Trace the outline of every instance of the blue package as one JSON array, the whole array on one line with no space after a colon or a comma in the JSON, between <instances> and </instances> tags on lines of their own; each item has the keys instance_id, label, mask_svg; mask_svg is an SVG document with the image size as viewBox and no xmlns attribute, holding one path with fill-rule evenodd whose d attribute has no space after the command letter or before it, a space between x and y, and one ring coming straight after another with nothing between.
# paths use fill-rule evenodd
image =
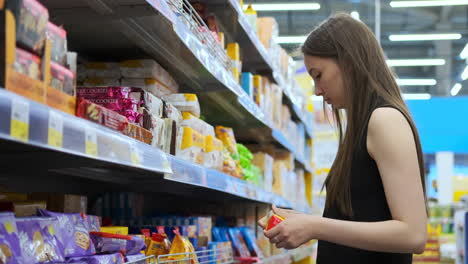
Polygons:
<instances>
[{"instance_id":1,"label":"blue package","mask_svg":"<svg viewBox=\"0 0 468 264\"><path fill-rule=\"evenodd\" d=\"M244 240L244 238L239 228L229 228L228 233L235 250L236 250L237 256L239 256L245 258L251 257L251 255L248 249Z\"/></svg>"},{"instance_id":2,"label":"blue package","mask_svg":"<svg viewBox=\"0 0 468 264\"><path fill-rule=\"evenodd\" d=\"M197 248L196 253L197 251L197 256L199 263L208 263L210 261L208 251L207 253L208 248L206 247L199 247L201 248Z\"/></svg>"},{"instance_id":3,"label":"blue package","mask_svg":"<svg viewBox=\"0 0 468 264\"><path fill-rule=\"evenodd\" d=\"M146 262L145 258L146 258L145 254L140 254L142 253L134 255L129 255L125 257L126 262L131 262L137 264L146 264Z\"/></svg>"},{"instance_id":4,"label":"blue package","mask_svg":"<svg viewBox=\"0 0 468 264\"><path fill-rule=\"evenodd\" d=\"M252 256L257 256L255 257L263 258L263 254L261 250L259 248L257 243L256 242L255 235L253 229L243 226L245 227L240 227L240 230L243 236L249 250Z\"/></svg>"},{"instance_id":5,"label":"blue package","mask_svg":"<svg viewBox=\"0 0 468 264\"><path fill-rule=\"evenodd\" d=\"M250 96L253 96L253 75L249 72L243 72L241 77L242 81L241 80L243 90Z\"/></svg>"}]
</instances>

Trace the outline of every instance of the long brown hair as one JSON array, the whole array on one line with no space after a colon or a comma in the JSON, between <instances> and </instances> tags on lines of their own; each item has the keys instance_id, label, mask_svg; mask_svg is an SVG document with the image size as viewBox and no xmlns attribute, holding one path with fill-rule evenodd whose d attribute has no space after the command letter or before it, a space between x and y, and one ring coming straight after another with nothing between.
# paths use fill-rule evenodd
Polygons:
<instances>
[{"instance_id":1,"label":"long brown hair","mask_svg":"<svg viewBox=\"0 0 468 264\"><path fill-rule=\"evenodd\" d=\"M371 30L363 23L346 14L338 14L329 18L312 31L301 48L304 54L308 55L335 59L338 64L343 75L346 104L346 114L344 118L339 109L333 108L334 117L338 126L339 136L339 146L337 155L325 183L327 192L326 207L328 208L334 203L341 212L349 217L353 216L353 209L351 203L351 187L350 176L354 149L362 142L356 142L356 139L366 139L365 133L369 116L375 107L382 102L399 110L407 119L413 132L418 158L420 174L424 192L426 192L423 155L418 133L396 82L394 74L386 63L383 51Z\"/></svg>"}]
</instances>

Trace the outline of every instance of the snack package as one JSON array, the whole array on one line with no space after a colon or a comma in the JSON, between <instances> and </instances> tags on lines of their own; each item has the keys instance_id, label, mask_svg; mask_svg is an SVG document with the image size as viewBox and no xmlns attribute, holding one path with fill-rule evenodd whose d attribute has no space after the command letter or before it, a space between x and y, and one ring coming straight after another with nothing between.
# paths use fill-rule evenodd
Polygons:
<instances>
[{"instance_id":1,"label":"snack package","mask_svg":"<svg viewBox=\"0 0 468 264\"><path fill-rule=\"evenodd\" d=\"M182 112L182 119L181 126L185 126L190 127L194 129L198 132L205 136L210 136L214 137L215 136L214 127L202 120L196 117L192 114L189 112Z\"/></svg>"},{"instance_id":2,"label":"snack package","mask_svg":"<svg viewBox=\"0 0 468 264\"><path fill-rule=\"evenodd\" d=\"M147 129L148 130L152 133L152 138L151 145L162 149L162 141L164 130L164 120L156 115L150 114L145 108L143 116L143 128Z\"/></svg>"},{"instance_id":3,"label":"snack package","mask_svg":"<svg viewBox=\"0 0 468 264\"><path fill-rule=\"evenodd\" d=\"M111 253L120 252L125 255L132 255L137 254L146 248L144 241L141 237L126 235L121 235L99 232L91 232L90 235L96 249L96 253Z\"/></svg>"},{"instance_id":4,"label":"snack package","mask_svg":"<svg viewBox=\"0 0 468 264\"><path fill-rule=\"evenodd\" d=\"M145 78L147 79L139 78L124 78L120 81L122 86L133 87L141 88L150 93L160 98L171 94L176 93L179 91L177 90L172 90L165 86L159 81L157 79L151 78Z\"/></svg>"},{"instance_id":5,"label":"snack package","mask_svg":"<svg viewBox=\"0 0 468 264\"><path fill-rule=\"evenodd\" d=\"M267 154L262 152L257 152L259 153L254 153L254 157L253 158L252 163L260 168L262 172L263 178L263 189L267 191L267 192L271 192L272 191L273 179L273 166L274 160L271 156Z\"/></svg>"},{"instance_id":6,"label":"snack package","mask_svg":"<svg viewBox=\"0 0 468 264\"><path fill-rule=\"evenodd\" d=\"M64 66L66 65L67 55L67 39L66 32L63 28L56 25L48 21L47 28L47 32L46 30L47 37L50 41L51 47L51 60Z\"/></svg>"},{"instance_id":7,"label":"snack package","mask_svg":"<svg viewBox=\"0 0 468 264\"><path fill-rule=\"evenodd\" d=\"M152 235L150 244L146 252L147 257L148 256L153 255L157 257L160 255L168 255L171 248L171 244L169 240L165 234L153 233Z\"/></svg>"},{"instance_id":8,"label":"snack package","mask_svg":"<svg viewBox=\"0 0 468 264\"><path fill-rule=\"evenodd\" d=\"M235 161L239 159L239 154L237 149L236 140L234 134L233 129L231 128L220 126L216 126L216 134L217 138L221 140L226 148L229 152Z\"/></svg>"},{"instance_id":9,"label":"snack package","mask_svg":"<svg viewBox=\"0 0 468 264\"><path fill-rule=\"evenodd\" d=\"M116 86L120 86L121 84L119 79L111 78L93 77L88 78L84 79L82 86L93 87L99 87Z\"/></svg>"},{"instance_id":10,"label":"snack package","mask_svg":"<svg viewBox=\"0 0 468 264\"><path fill-rule=\"evenodd\" d=\"M41 59L37 56L29 52L19 48L16 48L16 54L15 61L13 67L15 71L23 74L28 76L33 79L38 80L42 80Z\"/></svg>"},{"instance_id":11,"label":"snack package","mask_svg":"<svg viewBox=\"0 0 468 264\"><path fill-rule=\"evenodd\" d=\"M17 218L16 223L18 230L18 235L23 259L23 263L37 263L60 262L65 261L62 244L58 240L55 233L60 231L56 230L52 221L58 221L55 219L40 219L36 217L29 217L27 218ZM44 222L41 225L40 222Z\"/></svg>"},{"instance_id":12,"label":"snack package","mask_svg":"<svg viewBox=\"0 0 468 264\"><path fill-rule=\"evenodd\" d=\"M59 64L54 62L51 62L50 67L51 65L51 75L50 86L54 87L54 88L73 96L75 94L74 77L75 79L74 73L70 71L70 70Z\"/></svg>"},{"instance_id":13,"label":"snack package","mask_svg":"<svg viewBox=\"0 0 468 264\"><path fill-rule=\"evenodd\" d=\"M189 112L195 116L200 118L200 107L197 96L194 94L170 94L172 95L165 96L164 95L163 100L175 106L179 111L184 112Z\"/></svg>"},{"instance_id":14,"label":"snack package","mask_svg":"<svg viewBox=\"0 0 468 264\"><path fill-rule=\"evenodd\" d=\"M155 79L174 92L178 90L178 86L174 80L167 71L160 66L157 62L153 60L144 59L142 60L132 60L124 61L120 63L120 68L122 76L126 78L148 78Z\"/></svg>"},{"instance_id":15,"label":"snack package","mask_svg":"<svg viewBox=\"0 0 468 264\"><path fill-rule=\"evenodd\" d=\"M148 263L143 259L146 257L145 254L139 253L141 254L129 255L125 256L126 263L127 262L136 262L140 260L142 260L142 262L140 263L136 263L139 264L144 264Z\"/></svg>"},{"instance_id":16,"label":"snack package","mask_svg":"<svg viewBox=\"0 0 468 264\"><path fill-rule=\"evenodd\" d=\"M254 75L253 78L253 99L256 104L261 108L263 107L264 103L264 95L262 81L262 76L258 75Z\"/></svg>"},{"instance_id":17,"label":"snack package","mask_svg":"<svg viewBox=\"0 0 468 264\"><path fill-rule=\"evenodd\" d=\"M198 260L194 250L193 246L186 237L181 236L177 231L174 231L176 234L172 243L172 245L169 254L171 255L175 254L179 254L181 255L176 255L168 257L168 260L187 260L187 263L193 264L197 264ZM187 254L181 254L182 253L189 253Z\"/></svg>"},{"instance_id":18,"label":"snack package","mask_svg":"<svg viewBox=\"0 0 468 264\"><path fill-rule=\"evenodd\" d=\"M253 91L254 87L253 80L253 75L249 72L243 72L241 76L242 77L241 79L242 89L250 96L248 97L253 97L254 92Z\"/></svg>"},{"instance_id":19,"label":"snack package","mask_svg":"<svg viewBox=\"0 0 468 264\"><path fill-rule=\"evenodd\" d=\"M82 217L84 217L88 219L89 227L90 232L100 232L101 230L101 224L100 217L92 215L84 215L83 213Z\"/></svg>"},{"instance_id":20,"label":"snack package","mask_svg":"<svg viewBox=\"0 0 468 264\"><path fill-rule=\"evenodd\" d=\"M144 128L133 123L129 123L125 130L122 131L123 134L142 142L150 145L152 144L153 136L152 132Z\"/></svg>"},{"instance_id":21,"label":"snack package","mask_svg":"<svg viewBox=\"0 0 468 264\"><path fill-rule=\"evenodd\" d=\"M57 217L58 223L57 237L59 241L64 246L65 257L71 257L80 256L91 255L95 254L95 248L89 237L89 225L86 220L79 214L72 214L58 213L45 210L38 210L38 213L43 216Z\"/></svg>"},{"instance_id":22,"label":"snack package","mask_svg":"<svg viewBox=\"0 0 468 264\"><path fill-rule=\"evenodd\" d=\"M22 258L21 249L19 235L17 228L16 221L13 213L0 213L0 263L11 264L21 264L26 262Z\"/></svg>"},{"instance_id":23,"label":"snack package","mask_svg":"<svg viewBox=\"0 0 468 264\"><path fill-rule=\"evenodd\" d=\"M223 169L223 163L224 159L223 154L223 144L220 140L213 136L209 135L205 137L204 162L204 166L208 168L211 168L221 170Z\"/></svg>"},{"instance_id":24,"label":"snack package","mask_svg":"<svg viewBox=\"0 0 468 264\"><path fill-rule=\"evenodd\" d=\"M102 125L112 129L120 132L125 131L129 123L128 119L126 117L119 114L102 106L93 103L89 101L82 98L77 98L77 103L76 116L83 118Z\"/></svg>"},{"instance_id":25,"label":"snack package","mask_svg":"<svg viewBox=\"0 0 468 264\"><path fill-rule=\"evenodd\" d=\"M223 172L232 176L240 178L242 176L238 174L237 165L236 161L234 160L229 152L225 146L224 145L222 155L223 153L223 168L222 170Z\"/></svg>"},{"instance_id":26,"label":"snack package","mask_svg":"<svg viewBox=\"0 0 468 264\"><path fill-rule=\"evenodd\" d=\"M239 228L229 228L229 236L232 243L236 251L236 255L243 258L251 257L250 253L245 243L244 238Z\"/></svg>"},{"instance_id":27,"label":"snack package","mask_svg":"<svg viewBox=\"0 0 468 264\"><path fill-rule=\"evenodd\" d=\"M175 121L169 118L165 118L163 119L164 123L162 136L159 139L159 146L161 150L172 155L176 155L176 151L177 131L177 125Z\"/></svg>"},{"instance_id":28,"label":"snack package","mask_svg":"<svg viewBox=\"0 0 468 264\"><path fill-rule=\"evenodd\" d=\"M89 78L97 77L98 78L103 78L118 79L121 77L119 65L118 63L108 62L91 62L86 64L85 63L84 68L86 72L86 76Z\"/></svg>"},{"instance_id":29,"label":"snack package","mask_svg":"<svg viewBox=\"0 0 468 264\"><path fill-rule=\"evenodd\" d=\"M82 262L88 264L122 264L126 261L121 253L114 253L112 254L97 255L91 256L86 256L67 258L67 262L73 263L77 262L80 263Z\"/></svg>"},{"instance_id":30,"label":"snack package","mask_svg":"<svg viewBox=\"0 0 468 264\"><path fill-rule=\"evenodd\" d=\"M241 234L243 235L245 241L251 255L251 256L255 256L261 258L263 258L263 254L258 245L256 242L256 241L254 232L255 231L248 227L240 227Z\"/></svg>"},{"instance_id":31,"label":"snack package","mask_svg":"<svg viewBox=\"0 0 468 264\"><path fill-rule=\"evenodd\" d=\"M128 227L120 226L107 226L105 227L101 227L101 232L114 234L127 235L128 235L129 228Z\"/></svg>"},{"instance_id":32,"label":"snack package","mask_svg":"<svg viewBox=\"0 0 468 264\"><path fill-rule=\"evenodd\" d=\"M178 148L175 155L185 160L191 161L199 164L203 164L204 155L203 151L205 147L205 140L204 136L193 129L189 127L181 127L180 130L181 130L178 136L177 143Z\"/></svg>"},{"instance_id":33,"label":"snack package","mask_svg":"<svg viewBox=\"0 0 468 264\"><path fill-rule=\"evenodd\" d=\"M166 118L168 118L175 121L178 128L179 127L180 127L182 120L182 115L180 111L173 105L171 103L165 102L164 105L163 117Z\"/></svg>"},{"instance_id":34,"label":"snack package","mask_svg":"<svg viewBox=\"0 0 468 264\"><path fill-rule=\"evenodd\" d=\"M42 54L42 49L43 51L46 36L46 32L49 15L48 11L38 0L22 0L20 1L8 1L9 8L18 12L16 18L16 39L17 43L32 51L37 54Z\"/></svg>"},{"instance_id":35,"label":"snack package","mask_svg":"<svg viewBox=\"0 0 468 264\"><path fill-rule=\"evenodd\" d=\"M266 232L267 231L273 228L283 221L284 221L284 218L281 216L274 213L270 210L268 214L261 219L259 221L260 225L265 227Z\"/></svg>"},{"instance_id":36,"label":"snack package","mask_svg":"<svg viewBox=\"0 0 468 264\"><path fill-rule=\"evenodd\" d=\"M142 113L141 109L145 109L146 110L153 115L154 115L158 117L162 117L163 115L164 104L162 100L147 92L140 88L133 88L132 86L130 94L129 92L129 98L131 98L135 100L140 102L139 106L140 108L139 112Z\"/></svg>"}]
</instances>

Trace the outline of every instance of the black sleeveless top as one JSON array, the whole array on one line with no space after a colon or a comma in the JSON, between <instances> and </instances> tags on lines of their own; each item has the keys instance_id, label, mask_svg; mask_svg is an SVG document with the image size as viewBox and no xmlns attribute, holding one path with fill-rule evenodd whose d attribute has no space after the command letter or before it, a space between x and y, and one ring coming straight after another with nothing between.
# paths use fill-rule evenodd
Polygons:
<instances>
[{"instance_id":1,"label":"black sleeveless top","mask_svg":"<svg viewBox=\"0 0 468 264\"><path fill-rule=\"evenodd\" d=\"M388 206L381 177L376 163L370 156L367 150L367 125L365 130L360 139L356 141L357 145L353 154L353 160L351 172L351 202L354 216L350 218L342 214L336 205L332 204L329 208L325 209L323 216L327 218L364 222L374 222L390 220L392 219L391 213ZM373 252L335 244L324 241L319 241L318 248L317 264L412 264L412 254L404 254ZM373 109L381 107L392 107L380 102L376 102ZM373 111L367 115L367 124Z\"/></svg>"}]
</instances>

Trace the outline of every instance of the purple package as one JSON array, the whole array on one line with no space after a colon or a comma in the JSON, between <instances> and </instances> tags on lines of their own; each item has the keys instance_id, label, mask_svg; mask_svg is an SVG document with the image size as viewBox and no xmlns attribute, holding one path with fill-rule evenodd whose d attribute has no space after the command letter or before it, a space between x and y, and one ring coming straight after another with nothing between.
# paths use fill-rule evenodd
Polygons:
<instances>
[{"instance_id":1,"label":"purple package","mask_svg":"<svg viewBox=\"0 0 468 264\"><path fill-rule=\"evenodd\" d=\"M45 216L57 217L58 223L57 237L62 244L64 248L64 252L66 257L86 256L95 254L95 249L93 244L90 239L89 234L89 225L86 218L85 220L79 213L74 214L60 213L39 209L38 211L40 215Z\"/></svg>"},{"instance_id":2,"label":"purple package","mask_svg":"<svg viewBox=\"0 0 468 264\"><path fill-rule=\"evenodd\" d=\"M76 263L97 264L123 264L124 262L124 258L121 253L114 253L112 254L98 255L90 256L76 257L70 258L68 259L68 263Z\"/></svg>"},{"instance_id":3,"label":"purple package","mask_svg":"<svg viewBox=\"0 0 468 264\"><path fill-rule=\"evenodd\" d=\"M98 216L90 215L83 215L83 217L87 218L89 225L89 231L92 232L100 232L101 227L100 220Z\"/></svg>"},{"instance_id":4,"label":"purple package","mask_svg":"<svg viewBox=\"0 0 468 264\"><path fill-rule=\"evenodd\" d=\"M59 243L55 235L55 230L53 224L54 219L43 219L36 217L30 217L26 218L16 218L16 224L18 229L18 233L23 260L24 263L38 263L61 262L65 260L62 247Z\"/></svg>"},{"instance_id":5,"label":"purple package","mask_svg":"<svg viewBox=\"0 0 468 264\"><path fill-rule=\"evenodd\" d=\"M126 255L133 255L139 253L146 248L144 241L142 238L135 236L114 234L102 232L91 232L91 237L96 249L97 253L107 253L120 252Z\"/></svg>"},{"instance_id":6,"label":"purple package","mask_svg":"<svg viewBox=\"0 0 468 264\"><path fill-rule=\"evenodd\" d=\"M146 255L144 254L140 254L142 253L134 255L129 255L125 257L127 262L135 262L139 264L138 260L139 261L140 261L140 259L142 264L146 264L146 259L145 261Z\"/></svg>"},{"instance_id":7,"label":"purple package","mask_svg":"<svg viewBox=\"0 0 468 264\"><path fill-rule=\"evenodd\" d=\"M0 263L11 264L16 264L27 263L22 261L21 254L21 250L17 228L15 218L13 213L0 213Z\"/></svg>"}]
</instances>

